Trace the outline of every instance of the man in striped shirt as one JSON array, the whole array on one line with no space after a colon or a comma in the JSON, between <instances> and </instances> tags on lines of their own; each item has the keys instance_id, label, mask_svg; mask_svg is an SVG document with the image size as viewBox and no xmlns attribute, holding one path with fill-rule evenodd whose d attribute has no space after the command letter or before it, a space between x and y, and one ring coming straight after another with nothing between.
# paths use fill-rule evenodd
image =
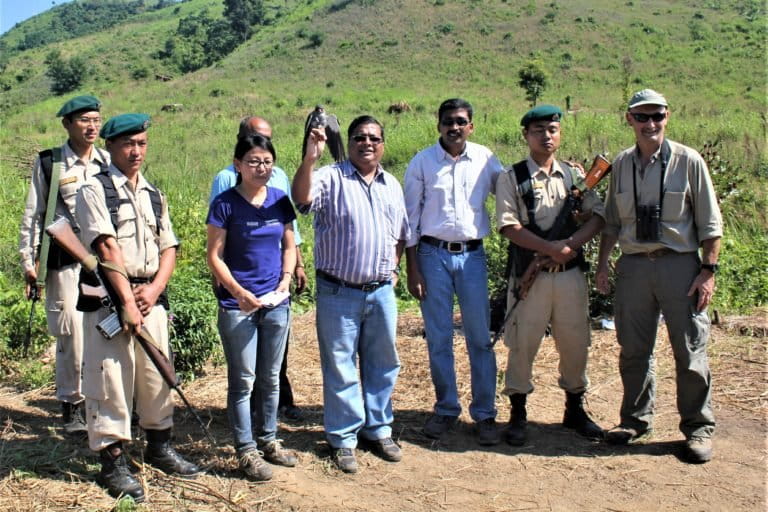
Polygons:
<instances>
[{"instance_id":1,"label":"man in striped shirt","mask_svg":"<svg viewBox=\"0 0 768 512\"><path fill-rule=\"evenodd\" d=\"M377 120L369 116L361 116L352 121L348 130L348 160L313 170L325 147L325 135L321 129L314 129L292 185L293 198L300 213L314 212L317 324L324 392L324 426L335 464L344 472L353 473L358 470L354 452L359 437L384 459L393 462L401 460L401 451L391 438L392 408L391 396L400 367L395 345L397 311L394 290L399 262L409 231L402 189L395 177L384 171L380 164L384 149L384 129Z\"/></svg>"}]
</instances>

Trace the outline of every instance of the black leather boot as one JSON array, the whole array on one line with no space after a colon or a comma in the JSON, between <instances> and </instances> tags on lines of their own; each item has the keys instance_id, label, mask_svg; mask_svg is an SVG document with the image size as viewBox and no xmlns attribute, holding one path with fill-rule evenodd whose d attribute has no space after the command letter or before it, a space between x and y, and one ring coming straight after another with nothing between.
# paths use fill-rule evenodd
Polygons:
<instances>
[{"instance_id":1,"label":"black leather boot","mask_svg":"<svg viewBox=\"0 0 768 512\"><path fill-rule=\"evenodd\" d=\"M517 393L509 396L511 407L510 419L504 431L504 437L507 443L513 446L520 446L526 443L527 437L527 413L526 408L527 394Z\"/></svg>"},{"instance_id":2,"label":"black leather boot","mask_svg":"<svg viewBox=\"0 0 768 512\"><path fill-rule=\"evenodd\" d=\"M189 477L197 475L201 471L199 467L183 458L170 444L171 429L164 430L146 430L147 440L147 447L145 453L145 461L157 468L170 475L185 476Z\"/></svg>"},{"instance_id":3,"label":"black leather boot","mask_svg":"<svg viewBox=\"0 0 768 512\"><path fill-rule=\"evenodd\" d=\"M567 428L572 429L582 436L592 440L602 440L604 436L604 431L595 423L592 420L584 409L583 402L583 398L584 392L576 393L572 393L566 392L566 403L563 421L563 426Z\"/></svg>"},{"instance_id":4,"label":"black leather boot","mask_svg":"<svg viewBox=\"0 0 768 512\"><path fill-rule=\"evenodd\" d=\"M108 491L109 495L115 498L122 496L129 496L133 498L134 502L139 503L143 502L145 498L144 492L140 483L134 478L129 469L122 447L122 443L116 442L100 451L101 469L96 478L97 483Z\"/></svg>"},{"instance_id":5,"label":"black leather boot","mask_svg":"<svg viewBox=\"0 0 768 512\"><path fill-rule=\"evenodd\" d=\"M87 428L84 409L84 401L79 402L81 403L73 404L62 401L63 429L65 434L72 436L82 436L87 434Z\"/></svg>"}]
</instances>

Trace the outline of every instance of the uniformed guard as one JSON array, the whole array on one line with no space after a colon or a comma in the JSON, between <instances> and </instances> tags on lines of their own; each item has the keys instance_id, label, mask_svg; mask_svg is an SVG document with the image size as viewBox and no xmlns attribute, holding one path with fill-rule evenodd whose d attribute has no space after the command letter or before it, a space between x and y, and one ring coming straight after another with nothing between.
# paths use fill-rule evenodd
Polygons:
<instances>
[{"instance_id":1,"label":"uniformed guard","mask_svg":"<svg viewBox=\"0 0 768 512\"><path fill-rule=\"evenodd\" d=\"M144 326L165 355L169 354L167 303L164 291L175 265L177 241L169 220L167 200L140 172L147 150L149 118L146 114L124 114L111 118L103 127L100 134L105 140L113 163L107 171L88 180L77 197L76 217L81 227L80 237L84 244L94 250L102 262L103 275L119 297L123 332L108 341L96 330L96 325L109 314L107 309L81 296L79 305L84 311L85 349L83 379L90 448L100 453L102 467L96 481L114 496L131 495L137 503L144 500L143 488L129 470L125 459L123 443L131 439L131 416L134 399L140 423L147 436L145 461L170 474L189 476L199 473L200 469L180 456L170 444L174 408L170 389L134 337Z\"/></svg>"},{"instance_id":2,"label":"uniformed guard","mask_svg":"<svg viewBox=\"0 0 768 512\"><path fill-rule=\"evenodd\" d=\"M526 398L533 391L532 366L543 336L550 323L560 359L560 386L566 392L566 402L563 425L590 439L601 439L604 431L589 418L583 407L583 396L588 384L586 372L590 333L588 322L588 287L583 271L586 265L581 248L598 233L604 224L604 208L594 191L587 191L581 202L580 225L570 213L565 219L564 228L557 233L550 233L568 198L581 176L572 166L556 159L555 154L560 145L560 122L563 112L556 106L540 105L526 113L521 122L530 153L528 157L500 176L497 185L497 221L499 231L515 245L508 301L516 300L514 292L535 254L542 258L544 270L536 278L524 299L519 302L505 330L505 343L509 350L504 392L511 400L511 417L503 436L510 445L525 444L527 419Z\"/></svg>"},{"instance_id":3,"label":"uniformed guard","mask_svg":"<svg viewBox=\"0 0 768 512\"><path fill-rule=\"evenodd\" d=\"M32 298L44 286L47 322L50 334L56 337L56 397L62 404L64 432L68 434L84 436L86 431L81 384L81 370L83 349L82 314L76 310L79 264L43 234L43 225L63 216L71 221L75 230L79 228L75 220L75 199L77 192L84 182L109 164L109 154L93 146L101 126L101 103L94 96L78 96L66 102L57 113L69 138L62 146L42 151L35 160L24 214L22 219L19 245L28 298Z\"/></svg>"}]
</instances>

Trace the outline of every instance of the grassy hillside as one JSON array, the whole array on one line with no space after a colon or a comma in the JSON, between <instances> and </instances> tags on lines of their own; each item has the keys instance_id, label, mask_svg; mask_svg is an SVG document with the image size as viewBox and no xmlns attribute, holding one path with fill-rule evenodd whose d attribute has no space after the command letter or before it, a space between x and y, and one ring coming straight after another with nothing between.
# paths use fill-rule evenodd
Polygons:
<instances>
[{"instance_id":1,"label":"grassy hillside","mask_svg":"<svg viewBox=\"0 0 768 512\"><path fill-rule=\"evenodd\" d=\"M176 28L180 18L207 8L216 16L223 11L220 0L193 0L142 14L108 30L10 55L0 81L10 87L0 94L1 111L0 200L0 285L15 291L21 287L15 247L30 163L36 150L62 142L63 131L53 115L66 98L51 96L44 72L44 56L53 49L87 58L94 68L78 93L94 93L104 102L106 115L139 110L153 115L147 173L170 196L176 228L184 242L177 279L203 275L204 218L210 179L230 161L238 119L255 112L272 120L279 164L291 174L298 164L301 133L306 114L318 102L339 116L344 126L356 115L370 112L387 125L386 168L400 177L413 154L436 139L434 112L441 99L463 96L477 107L475 141L490 146L507 165L525 155L518 120L528 107L516 73L531 58L540 61L550 73L550 84L540 101L565 105L568 96L573 113L564 120L561 156L585 161L598 152L614 155L633 141L621 115L629 93L648 86L662 91L671 102L670 137L697 148L717 141L713 172L728 223L717 307L737 311L768 301L766 193L766 50L765 3L756 1L718 0L587 1L497 0L267 0L272 22L218 64L184 76L153 57ZM405 100L412 110L398 116L385 113L389 104ZM311 254L312 241L310 220L302 217L306 256ZM495 272L501 265L501 241L491 240ZM1 38L9 46L24 28L23 24ZM182 103L180 112L160 112L166 103ZM137 67L149 70L147 79L130 78ZM174 75L170 82L154 80L155 74Z\"/></svg>"}]
</instances>

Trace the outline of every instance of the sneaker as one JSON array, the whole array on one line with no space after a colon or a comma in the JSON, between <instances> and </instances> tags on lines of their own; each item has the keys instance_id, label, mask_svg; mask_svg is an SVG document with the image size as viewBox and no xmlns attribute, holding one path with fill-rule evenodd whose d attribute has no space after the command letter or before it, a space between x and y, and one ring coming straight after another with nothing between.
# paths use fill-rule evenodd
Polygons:
<instances>
[{"instance_id":1,"label":"sneaker","mask_svg":"<svg viewBox=\"0 0 768 512\"><path fill-rule=\"evenodd\" d=\"M263 448L263 458L270 463L287 467L294 467L297 463L296 453L294 451L285 449L282 446L282 440L276 439L266 444Z\"/></svg>"},{"instance_id":2,"label":"sneaker","mask_svg":"<svg viewBox=\"0 0 768 512\"><path fill-rule=\"evenodd\" d=\"M256 481L269 481L272 477L272 470L262 457L262 453L257 450L252 448L238 454L239 467L244 473L248 479Z\"/></svg>"},{"instance_id":3,"label":"sneaker","mask_svg":"<svg viewBox=\"0 0 768 512\"><path fill-rule=\"evenodd\" d=\"M606 432L604 438L607 443L615 445L623 445L632 444L650 435L650 430L644 431L639 431L633 428L619 425Z\"/></svg>"},{"instance_id":4,"label":"sneaker","mask_svg":"<svg viewBox=\"0 0 768 512\"><path fill-rule=\"evenodd\" d=\"M497 428L495 418L487 418L478 422L477 423L477 435L479 444L485 446L490 446L498 444L500 442L501 438L500 434Z\"/></svg>"},{"instance_id":5,"label":"sneaker","mask_svg":"<svg viewBox=\"0 0 768 512\"><path fill-rule=\"evenodd\" d=\"M353 448L338 448L333 450L332 458L335 465L342 471L346 473L355 473L359 470Z\"/></svg>"},{"instance_id":6,"label":"sneaker","mask_svg":"<svg viewBox=\"0 0 768 512\"><path fill-rule=\"evenodd\" d=\"M285 420L297 422L303 420L304 414L302 410L298 407L294 405L289 405L287 406L281 406L278 411L279 413Z\"/></svg>"},{"instance_id":7,"label":"sneaker","mask_svg":"<svg viewBox=\"0 0 768 512\"><path fill-rule=\"evenodd\" d=\"M428 438L435 439L439 439L454 426L457 421L457 417L455 416L442 415L438 414L433 414L426 422L423 428L423 432Z\"/></svg>"},{"instance_id":8,"label":"sneaker","mask_svg":"<svg viewBox=\"0 0 768 512\"><path fill-rule=\"evenodd\" d=\"M391 437L375 440L365 440L367 444L371 447L373 452L383 459L390 462L398 462L402 460L402 450L394 441Z\"/></svg>"},{"instance_id":9,"label":"sneaker","mask_svg":"<svg viewBox=\"0 0 768 512\"><path fill-rule=\"evenodd\" d=\"M708 462L712 459L713 451L711 438L695 437L690 437L685 444L685 457L688 462L699 464Z\"/></svg>"}]
</instances>

